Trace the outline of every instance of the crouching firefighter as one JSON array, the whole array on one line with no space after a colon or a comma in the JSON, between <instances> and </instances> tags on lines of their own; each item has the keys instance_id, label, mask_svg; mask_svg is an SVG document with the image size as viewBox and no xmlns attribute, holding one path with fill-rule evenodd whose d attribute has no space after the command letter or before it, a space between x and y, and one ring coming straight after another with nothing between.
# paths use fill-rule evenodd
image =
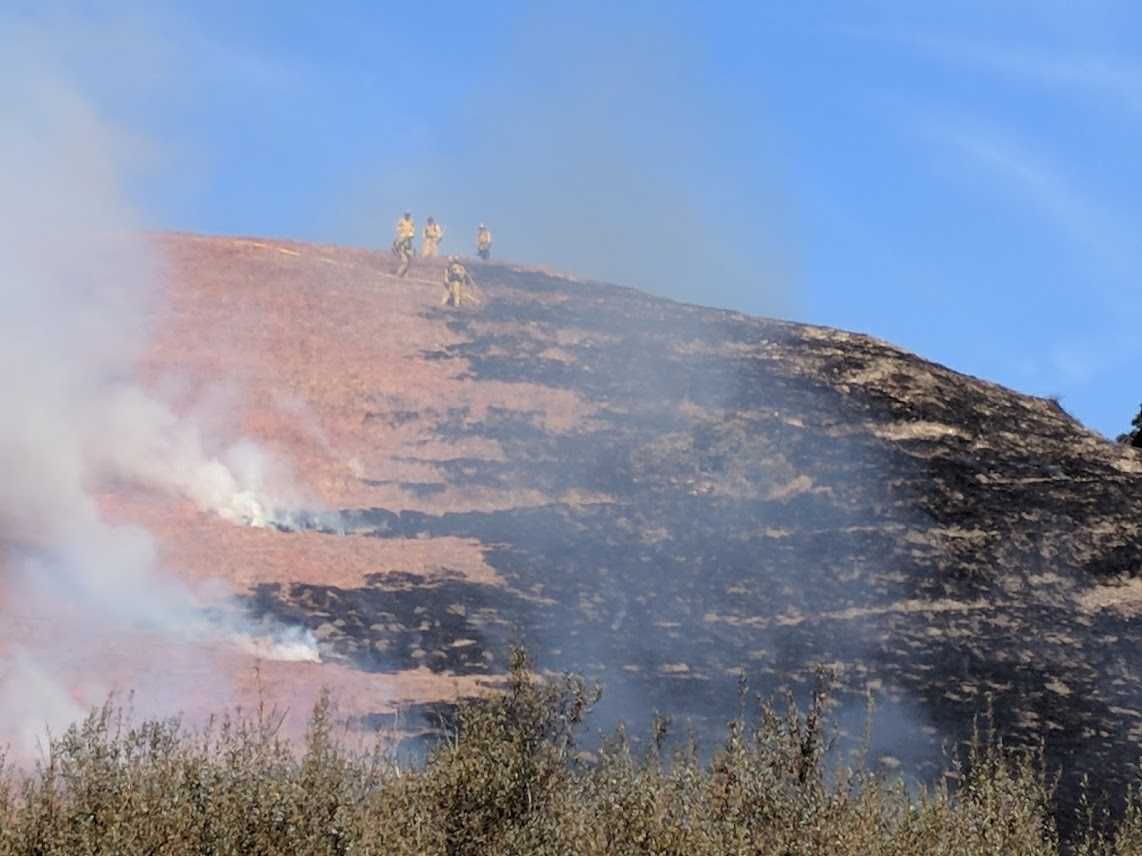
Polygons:
<instances>
[{"instance_id":1,"label":"crouching firefighter","mask_svg":"<svg viewBox=\"0 0 1142 856\"><path fill-rule=\"evenodd\" d=\"M403 216L397 223L395 229L396 236L392 246L392 251L400 260L397 271L397 276L402 277L406 275L411 259L414 254L413 241L416 231L415 225L411 213L406 211Z\"/></svg>"},{"instance_id":2,"label":"crouching firefighter","mask_svg":"<svg viewBox=\"0 0 1142 856\"><path fill-rule=\"evenodd\" d=\"M465 286L475 286L474 281L462 263L454 256L450 256L445 270L444 283L445 293L441 304L459 308L464 301L478 302L474 295L465 292Z\"/></svg>"}]
</instances>

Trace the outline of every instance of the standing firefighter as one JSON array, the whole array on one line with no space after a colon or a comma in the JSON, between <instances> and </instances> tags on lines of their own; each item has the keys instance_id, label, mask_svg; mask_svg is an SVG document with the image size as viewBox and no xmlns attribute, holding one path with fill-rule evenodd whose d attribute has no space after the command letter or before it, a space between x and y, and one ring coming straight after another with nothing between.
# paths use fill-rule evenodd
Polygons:
<instances>
[{"instance_id":1,"label":"standing firefighter","mask_svg":"<svg viewBox=\"0 0 1142 856\"><path fill-rule=\"evenodd\" d=\"M478 227L476 236L477 250L477 255L485 261L489 259L492 240L492 235L489 229L482 223Z\"/></svg>"},{"instance_id":2,"label":"standing firefighter","mask_svg":"<svg viewBox=\"0 0 1142 856\"><path fill-rule=\"evenodd\" d=\"M407 272L411 259L414 254L413 241L416 232L415 225L411 213L406 211L403 216L397 223L395 229L396 236L392 248L393 254L401 258L397 271L397 277L403 277Z\"/></svg>"},{"instance_id":3,"label":"standing firefighter","mask_svg":"<svg viewBox=\"0 0 1142 856\"><path fill-rule=\"evenodd\" d=\"M469 285L474 286L474 281L462 263L454 256L449 256L445 272L444 281L445 293L441 304L459 308L465 300L472 302L478 302L474 296L464 292L464 286Z\"/></svg>"},{"instance_id":4,"label":"standing firefighter","mask_svg":"<svg viewBox=\"0 0 1142 856\"><path fill-rule=\"evenodd\" d=\"M433 217L428 217L427 222L422 234L421 256L425 258L435 258L438 254L438 246L443 236L443 231L440 225L435 221Z\"/></svg>"}]
</instances>

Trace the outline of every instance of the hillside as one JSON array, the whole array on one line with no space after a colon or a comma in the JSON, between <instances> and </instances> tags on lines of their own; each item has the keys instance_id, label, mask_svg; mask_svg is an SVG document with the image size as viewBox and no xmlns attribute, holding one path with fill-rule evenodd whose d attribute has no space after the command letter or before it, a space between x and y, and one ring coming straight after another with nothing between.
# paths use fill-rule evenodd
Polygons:
<instances>
[{"instance_id":1,"label":"hillside","mask_svg":"<svg viewBox=\"0 0 1142 856\"><path fill-rule=\"evenodd\" d=\"M1088 432L1054 404L957 373L870 337L666 301L640 292L502 264L476 265L482 303L459 312L440 307L440 263L420 261L402 282L389 254L280 241L167 235L155 238L167 263L166 290L143 369L148 384L191 390L222 382L240 431L263 442L290 463L316 509L342 512L343 533L321 522L273 530L235 527L174 500L110 487L101 499L111 518L141 523L158 536L164 564L189 580L224 579L252 611L307 625L321 641L322 663L261 663L255 682L268 695L302 710L320 684L335 688L344 712L370 725L472 692L503 671L507 643L520 637L544 668L582 671L605 685L598 725L625 718L641 729L656 709L717 733L738 708L738 674L758 693L811 684L813 664L827 664L837 675L838 720L859 736L869 687L877 699L875 746L883 764L922 774L937 767L942 741L966 736L973 716L991 705L999 728L1019 743L1043 740L1070 793L1084 770L1110 788L1129 778L1142 741L1141 634L1132 616L1142 605L1138 513L1142 505L1142 456ZM180 667L228 673L243 699L254 698L253 655L216 651Z\"/></svg>"}]
</instances>

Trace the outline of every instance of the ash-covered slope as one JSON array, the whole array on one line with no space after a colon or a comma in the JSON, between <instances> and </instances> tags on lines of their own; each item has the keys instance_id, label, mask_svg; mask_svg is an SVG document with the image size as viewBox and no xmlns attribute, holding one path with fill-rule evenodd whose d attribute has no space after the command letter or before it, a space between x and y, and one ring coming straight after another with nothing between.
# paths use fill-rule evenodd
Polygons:
<instances>
[{"instance_id":1,"label":"ash-covered slope","mask_svg":"<svg viewBox=\"0 0 1142 856\"><path fill-rule=\"evenodd\" d=\"M738 710L738 674L759 693L811 684L813 664L828 664L838 674L841 723L859 734L868 687L879 700L877 746L919 774L935 768L941 741L967 735L973 715L991 705L1000 730L1021 742L1046 741L1049 760L1065 771L1064 791L1086 770L1110 789L1129 778L1142 736L1141 654L1132 598L1140 605L1142 456L1084 430L1055 404L965 376L866 336L675 303L630 290L496 264L475 267L482 303L457 311L440 307L439 266L421 260L401 282L387 254L278 242L169 236L158 240L170 260L170 301L148 369L157 377L176 365L201 377L236 377L247 404L244 428L283 450L325 505L343 511L349 534L281 531L235 560L235 538L199 518L170 517L165 531L177 564L230 575L248 587L251 609L305 622L321 637L326 659L360 671L417 675L422 680L393 701L438 700L502 669L505 643L517 636L544 667L583 671L606 686L601 718L646 723L655 708L712 735Z\"/></svg>"}]
</instances>

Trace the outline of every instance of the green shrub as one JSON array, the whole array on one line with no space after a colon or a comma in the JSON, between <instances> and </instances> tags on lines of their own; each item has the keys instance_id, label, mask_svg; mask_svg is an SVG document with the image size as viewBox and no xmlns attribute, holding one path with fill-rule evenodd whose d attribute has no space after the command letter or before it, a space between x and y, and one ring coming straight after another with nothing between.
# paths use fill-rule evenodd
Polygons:
<instances>
[{"instance_id":1,"label":"green shrub","mask_svg":"<svg viewBox=\"0 0 1142 856\"><path fill-rule=\"evenodd\" d=\"M0 763L0 854L449 854L687 854L791 854L912 856L916 854L1057 854L1061 849L1050 818L1053 796L1038 753L1010 751L990 732L977 737L941 784L912 793L863 769L829 768L828 694L821 688L803 711L790 699L762 707L756 722L734 719L720 748L705 761L691 741L667 755L668 722L655 721L647 750L637 754L621 729L593 754L578 752L575 735L598 693L574 677L540 681L516 651L504 693L460 706L457 729L439 739L423 764L408 769L384 752L349 749L327 696L314 707L304 745L295 748L279 737L279 720L265 712L223 718L194 733L173 720L136 724L110 704L50 742L45 758L32 772L17 773ZM1074 849L1085 856L1142 853L1142 802L1133 793L1116 833L1088 834Z\"/></svg>"},{"instance_id":2,"label":"green shrub","mask_svg":"<svg viewBox=\"0 0 1142 856\"><path fill-rule=\"evenodd\" d=\"M1131 422L1132 431L1117 436L1115 441L1137 447L1142 447L1142 407Z\"/></svg>"}]
</instances>

